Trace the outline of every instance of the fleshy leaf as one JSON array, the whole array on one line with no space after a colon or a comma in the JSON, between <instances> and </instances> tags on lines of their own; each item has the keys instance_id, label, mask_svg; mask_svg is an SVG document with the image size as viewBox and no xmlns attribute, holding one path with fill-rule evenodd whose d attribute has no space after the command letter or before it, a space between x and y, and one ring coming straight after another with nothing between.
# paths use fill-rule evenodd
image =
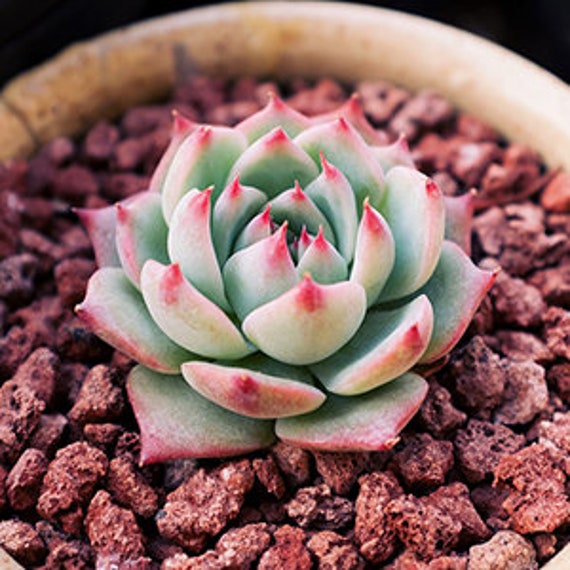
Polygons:
<instances>
[{"instance_id":1,"label":"fleshy leaf","mask_svg":"<svg viewBox=\"0 0 570 570\"><path fill-rule=\"evenodd\" d=\"M295 242L297 259L298 260L302 259L305 253L313 242L315 238L308 233L304 226Z\"/></svg>"},{"instance_id":2,"label":"fleshy leaf","mask_svg":"<svg viewBox=\"0 0 570 570\"><path fill-rule=\"evenodd\" d=\"M321 152L320 157L322 170L321 174L306 187L305 192L313 201L323 213L330 223L335 237L335 245L348 264L351 262L353 257L357 231L358 220L355 196L350 184L342 172L327 161Z\"/></svg>"},{"instance_id":3,"label":"fleshy leaf","mask_svg":"<svg viewBox=\"0 0 570 570\"><path fill-rule=\"evenodd\" d=\"M294 188L284 191L270 202L272 218L278 223L288 221L291 230L297 234L301 232L303 226L305 226L307 231L313 234L317 234L321 226L326 239L334 243L335 239L334 234L326 218L310 198L302 189L299 183L295 182Z\"/></svg>"},{"instance_id":4,"label":"fleshy leaf","mask_svg":"<svg viewBox=\"0 0 570 570\"><path fill-rule=\"evenodd\" d=\"M263 191L269 198L273 198L284 190L292 187L297 180L303 187L319 174L316 165L306 153L293 142L282 128L277 127L251 145L239 158L232 168L230 174L231 179L238 175L242 183L253 186Z\"/></svg>"},{"instance_id":5,"label":"fleshy leaf","mask_svg":"<svg viewBox=\"0 0 570 570\"><path fill-rule=\"evenodd\" d=\"M394 239L388 225L380 213L371 206L366 201L359 226L352 269L351 268L350 280L358 283L364 287L367 297L367 305L371 306L377 299L387 280L394 265L395 251Z\"/></svg>"},{"instance_id":6,"label":"fleshy leaf","mask_svg":"<svg viewBox=\"0 0 570 570\"><path fill-rule=\"evenodd\" d=\"M307 413L319 407L327 397L313 385L286 377L271 375L258 371L236 365L230 366L201 362L187 362L182 367L182 373L187 382L197 391L205 397L226 409L245 416L263 419L269 419Z\"/></svg>"},{"instance_id":7,"label":"fleshy leaf","mask_svg":"<svg viewBox=\"0 0 570 570\"><path fill-rule=\"evenodd\" d=\"M264 211L255 216L251 219L243 230L238 236L233 247L234 252L244 249L260 241L269 237L273 233L274 225L272 218L270 205L268 204Z\"/></svg>"},{"instance_id":8,"label":"fleshy leaf","mask_svg":"<svg viewBox=\"0 0 570 570\"><path fill-rule=\"evenodd\" d=\"M429 298L434 310L434 328L431 340L426 351L421 359L420 363L430 363L437 360L449 352L461 338L482 300L495 281L496 272L486 271L479 269L458 245L449 241L444 241L440 258L436 268L431 278L420 291Z\"/></svg>"},{"instance_id":9,"label":"fleshy leaf","mask_svg":"<svg viewBox=\"0 0 570 570\"><path fill-rule=\"evenodd\" d=\"M266 447L274 441L273 422L243 417L220 407L204 398L192 389L181 376L164 376L138 365L130 373L127 380L127 390L141 433L141 463L146 464L184 458L200 458L230 456L246 453Z\"/></svg>"},{"instance_id":10,"label":"fleshy leaf","mask_svg":"<svg viewBox=\"0 0 570 570\"><path fill-rule=\"evenodd\" d=\"M433 310L429 301L424 294L409 303L399 308L388 311L373 310L368 312L363 324L355 336L343 347L329 358L312 366L311 370L330 392L347 396L364 393L394 379L413 367L423 354L429 342L433 326Z\"/></svg>"},{"instance_id":11,"label":"fleshy leaf","mask_svg":"<svg viewBox=\"0 0 570 570\"><path fill-rule=\"evenodd\" d=\"M425 284L435 269L440 253L444 235L445 215L443 196L436 184L430 179L418 171L406 167L398 166L390 170L386 178L386 194L380 211L390 226L395 244L395 263L391 274L380 296L381 302L402 298L416 291Z\"/></svg>"},{"instance_id":12,"label":"fleshy leaf","mask_svg":"<svg viewBox=\"0 0 570 570\"><path fill-rule=\"evenodd\" d=\"M251 144L277 127L281 127L290 137L294 137L310 126L310 120L304 115L296 111L283 102L278 96L271 92L269 95L269 100L266 106L261 110L242 121L235 128L243 133L247 138L249 144Z\"/></svg>"},{"instance_id":13,"label":"fleshy leaf","mask_svg":"<svg viewBox=\"0 0 570 570\"><path fill-rule=\"evenodd\" d=\"M361 136L349 122L342 118L335 121L312 127L299 135L294 141L318 163L320 154L324 155L327 160L341 170L348 180L355 193L357 208L361 207L366 196L374 207L378 207L381 201L384 189L384 176L380 165L369 147Z\"/></svg>"},{"instance_id":14,"label":"fleshy leaf","mask_svg":"<svg viewBox=\"0 0 570 570\"><path fill-rule=\"evenodd\" d=\"M234 129L223 127L200 127L184 140L176 152L164 180L162 195L163 216L168 223L178 202L189 190L194 188L201 190L211 186L215 187L212 198L214 202L225 187L229 172L236 159L243 153L247 146L247 142L245 136Z\"/></svg>"},{"instance_id":15,"label":"fleshy leaf","mask_svg":"<svg viewBox=\"0 0 570 570\"><path fill-rule=\"evenodd\" d=\"M297 273L286 242L287 224L283 224L279 230L267 238L263 239L244 249L237 251L226 263L223 270L224 281L226 285L226 291L231 305L241 321L256 308L274 299L295 285L298 280Z\"/></svg>"},{"instance_id":16,"label":"fleshy leaf","mask_svg":"<svg viewBox=\"0 0 570 570\"><path fill-rule=\"evenodd\" d=\"M372 147L372 151L381 165L385 174L394 167L397 166L403 166L411 168L415 168L415 165L406 140L405 135L401 134L395 142L389 145L376 146Z\"/></svg>"},{"instance_id":17,"label":"fleshy leaf","mask_svg":"<svg viewBox=\"0 0 570 570\"><path fill-rule=\"evenodd\" d=\"M366 310L366 296L362 287L356 283L344 282L328 285L318 285L307 274L300 283L276 299L261 306L248 315L242 326L245 335L263 352L271 357L286 363L300 365L310 364L328 357L346 343L356 332L364 318Z\"/></svg>"},{"instance_id":18,"label":"fleshy leaf","mask_svg":"<svg viewBox=\"0 0 570 570\"><path fill-rule=\"evenodd\" d=\"M475 201L476 192L474 190L459 196L444 196L446 216L445 221L445 239L455 242L469 255L471 254L471 232Z\"/></svg>"},{"instance_id":19,"label":"fleshy leaf","mask_svg":"<svg viewBox=\"0 0 570 570\"><path fill-rule=\"evenodd\" d=\"M229 310L230 307L225 295L221 272L213 243L210 223L211 217L211 199L212 187L202 191L190 190L178 203L173 213L170 224L167 243L170 261L179 264L182 273L195 288L224 310Z\"/></svg>"},{"instance_id":20,"label":"fleshy leaf","mask_svg":"<svg viewBox=\"0 0 570 570\"><path fill-rule=\"evenodd\" d=\"M161 158L153 174L149 184L149 191L156 192L161 192L167 172L178 149L182 143L192 132L198 128L198 125L189 119L177 113L173 113L173 120L171 138L168 146Z\"/></svg>"},{"instance_id":21,"label":"fleshy leaf","mask_svg":"<svg viewBox=\"0 0 570 570\"><path fill-rule=\"evenodd\" d=\"M88 323L94 333L112 346L138 362L157 371L169 374L177 374L183 362L195 356L176 344L163 333L156 324L147 309L140 293L127 278L120 268L105 267L96 271L90 279L84 301L76 307L76 312L81 319Z\"/></svg>"},{"instance_id":22,"label":"fleshy leaf","mask_svg":"<svg viewBox=\"0 0 570 570\"><path fill-rule=\"evenodd\" d=\"M117 213L115 206L110 206L97 209L86 209L78 208L74 210L87 232L93 247L96 261L99 267L115 267L120 266L120 261L117 250L115 239L116 235Z\"/></svg>"},{"instance_id":23,"label":"fleshy leaf","mask_svg":"<svg viewBox=\"0 0 570 570\"><path fill-rule=\"evenodd\" d=\"M321 228L317 236L306 249L297 266L297 270L300 277L308 272L317 283L324 284L329 284L341 281L346 280L348 276L348 269L346 261L340 254L325 238Z\"/></svg>"},{"instance_id":24,"label":"fleshy leaf","mask_svg":"<svg viewBox=\"0 0 570 570\"><path fill-rule=\"evenodd\" d=\"M177 264L166 266L154 261L147 261L141 273L141 288L144 299L150 313L157 324L166 335L181 346L195 353L208 358L225 358L229 359L240 358L251 352L241 334L226 314L215 304L202 294L186 280Z\"/></svg>"},{"instance_id":25,"label":"fleshy leaf","mask_svg":"<svg viewBox=\"0 0 570 570\"><path fill-rule=\"evenodd\" d=\"M305 448L330 451L377 451L389 449L397 443L399 433L418 410L425 397L428 387L427 382L421 377L412 373L407 373L385 385L363 395L350 397L329 395L324 404L314 412L300 416L278 419L276 423L276 432L279 438L285 442Z\"/></svg>"},{"instance_id":26,"label":"fleshy leaf","mask_svg":"<svg viewBox=\"0 0 570 570\"><path fill-rule=\"evenodd\" d=\"M116 246L121 264L127 276L135 286L139 285L141 268L148 259L152 259L162 262L168 262L166 243L168 230L161 213L161 199L159 193L149 192L142 192L123 202L116 204L117 213Z\"/></svg>"},{"instance_id":27,"label":"fleshy leaf","mask_svg":"<svg viewBox=\"0 0 570 570\"><path fill-rule=\"evenodd\" d=\"M266 201L265 194L254 187L241 185L237 176L224 190L214 205L212 224L212 237L219 264L222 266L230 254L233 245L237 237L252 217L262 208Z\"/></svg>"}]
</instances>

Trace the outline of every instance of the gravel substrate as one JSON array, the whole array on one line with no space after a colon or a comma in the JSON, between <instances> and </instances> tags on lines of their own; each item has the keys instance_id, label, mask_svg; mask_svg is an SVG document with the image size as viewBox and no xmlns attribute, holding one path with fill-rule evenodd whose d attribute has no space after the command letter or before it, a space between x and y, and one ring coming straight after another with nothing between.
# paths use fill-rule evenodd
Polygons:
<instances>
[{"instance_id":1,"label":"gravel substrate","mask_svg":"<svg viewBox=\"0 0 570 570\"><path fill-rule=\"evenodd\" d=\"M263 106L269 89L279 92L294 107L309 114L335 109L352 90L329 79L310 84L300 80L284 86L244 79L231 84L204 78L193 78L177 87L169 104L130 109L116 124L101 121L79 142L60 137L47 145L30 161L13 161L0 169L0 545L25 568L67 569L100 568L181 570L198 568L496 570L538 568L569 540L570 411L570 176L545 170L532 149L502 141L496 132L475 118L459 113L445 100L434 93L411 93L383 82L357 84L368 117L389 142L404 132L419 168L433 177L447 195L478 189L472 249L477 262L487 267L502 266L497 282L447 364L429 378L430 390L423 407L392 451L379 453L312 453L283 444L254 455L221 461L176 461L162 465L138 466L139 436L123 385L132 363L97 339L72 312L95 268L90 243L70 208L104 206L145 188L153 168L168 141L172 108L198 121L233 124Z\"/></svg>"}]
</instances>

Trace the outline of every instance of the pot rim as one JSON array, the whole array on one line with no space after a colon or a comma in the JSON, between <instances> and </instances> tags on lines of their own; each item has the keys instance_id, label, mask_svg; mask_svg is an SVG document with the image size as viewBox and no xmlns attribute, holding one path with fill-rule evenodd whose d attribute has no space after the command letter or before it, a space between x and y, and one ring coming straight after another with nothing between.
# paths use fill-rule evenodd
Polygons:
<instances>
[{"instance_id":1,"label":"pot rim","mask_svg":"<svg viewBox=\"0 0 570 570\"><path fill-rule=\"evenodd\" d=\"M385 79L414 90L431 89L441 93L461 109L486 121L511 140L527 143L541 154L549 166L570 169L570 86L540 67L504 48L464 31L424 18L373 6L330 2L281 2L225 3L193 9L137 23L71 46L50 60L10 81L0 94L0 160L29 155L42 143L61 135L78 135L99 119L114 117L133 105L147 103L164 96L173 85L177 66L190 66L203 73L230 76L242 74L283 78L295 76L313 77L329 75L340 80Z\"/></svg>"}]
</instances>

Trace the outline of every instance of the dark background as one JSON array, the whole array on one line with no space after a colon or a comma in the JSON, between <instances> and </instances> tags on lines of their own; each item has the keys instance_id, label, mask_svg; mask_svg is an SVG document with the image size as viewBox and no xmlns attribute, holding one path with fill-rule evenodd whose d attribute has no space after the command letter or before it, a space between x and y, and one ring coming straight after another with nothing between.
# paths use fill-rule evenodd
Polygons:
<instances>
[{"instance_id":1,"label":"dark background","mask_svg":"<svg viewBox=\"0 0 570 570\"><path fill-rule=\"evenodd\" d=\"M192 2L180 0L0 0L0 85L18 73L43 61L73 41L89 38L104 31L143 19L212 2ZM451 24L490 39L515 51L544 67L570 84L570 2L566 0L389 0L369 3L413 13Z\"/></svg>"}]
</instances>

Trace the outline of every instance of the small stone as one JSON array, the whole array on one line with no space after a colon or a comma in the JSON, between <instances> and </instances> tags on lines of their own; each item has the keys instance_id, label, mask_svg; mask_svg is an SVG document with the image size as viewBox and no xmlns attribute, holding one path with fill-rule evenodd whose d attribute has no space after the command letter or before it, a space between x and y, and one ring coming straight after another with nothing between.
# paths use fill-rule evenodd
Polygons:
<instances>
[{"instance_id":1,"label":"small stone","mask_svg":"<svg viewBox=\"0 0 570 570\"><path fill-rule=\"evenodd\" d=\"M252 463L257 478L267 491L278 499L282 498L286 491L285 483L273 457L270 455L262 459L254 459Z\"/></svg>"},{"instance_id":2,"label":"small stone","mask_svg":"<svg viewBox=\"0 0 570 570\"><path fill-rule=\"evenodd\" d=\"M217 560L222 568L251 568L252 566L270 546L271 542L271 534L269 531L269 526L265 523L259 523L255 524L249 524L239 528L232 529L227 532L218 540L215 550L217 554Z\"/></svg>"},{"instance_id":3,"label":"small stone","mask_svg":"<svg viewBox=\"0 0 570 570\"><path fill-rule=\"evenodd\" d=\"M298 447L281 442L279 442L271 448L271 452L281 470L291 484L296 487L307 483L311 477L311 457L308 452Z\"/></svg>"},{"instance_id":4,"label":"small stone","mask_svg":"<svg viewBox=\"0 0 570 570\"><path fill-rule=\"evenodd\" d=\"M548 184L541 194L540 201L541 205L547 210L554 212L570 212L570 174L563 172L559 172Z\"/></svg>"},{"instance_id":5,"label":"small stone","mask_svg":"<svg viewBox=\"0 0 570 570\"><path fill-rule=\"evenodd\" d=\"M495 338L499 340L501 352L510 359L518 361L524 361L531 360L540 364L550 363L554 360L554 356L545 343L533 334L522 331L504 330L494 331Z\"/></svg>"},{"instance_id":6,"label":"small stone","mask_svg":"<svg viewBox=\"0 0 570 570\"><path fill-rule=\"evenodd\" d=\"M102 194L111 201L119 201L147 189L149 185L149 176L136 174L131 172L127 173L115 173L110 175L103 180Z\"/></svg>"},{"instance_id":7,"label":"small stone","mask_svg":"<svg viewBox=\"0 0 570 570\"><path fill-rule=\"evenodd\" d=\"M91 362L103 360L110 354L111 350L100 338L96 336L91 327L77 317L73 318L63 322L57 331L56 345L58 350L62 355L70 360L78 362Z\"/></svg>"},{"instance_id":8,"label":"small stone","mask_svg":"<svg viewBox=\"0 0 570 570\"><path fill-rule=\"evenodd\" d=\"M452 156L451 165L451 172L468 188L473 187L482 177L491 162L499 158L500 153L498 145L494 143L485 142L481 143L467 142L457 146Z\"/></svg>"},{"instance_id":9,"label":"small stone","mask_svg":"<svg viewBox=\"0 0 570 570\"><path fill-rule=\"evenodd\" d=\"M383 125L389 121L394 114L410 97L410 93L402 88L396 87L389 83L384 81L371 80L369 81L363 81L357 84L356 90L362 98L363 109L373 123Z\"/></svg>"},{"instance_id":10,"label":"small stone","mask_svg":"<svg viewBox=\"0 0 570 570\"><path fill-rule=\"evenodd\" d=\"M426 398L420 408L419 415L424 426L435 438L443 438L465 422L467 417L465 413L459 410L453 405L449 391L436 382L432 381Z\"/></svg>"},{"instance_id":11,"label":"small stone","mask_svg":"<svg viewBox=\"0 0 570 570\"><path fill-rule=\"evenodd\" d=\"M362 570L364 567L364 562L359 555L357 550L349 539L331 531L322 531L312 535L307 544L308 549L312 552L317 559L319 570Z\"/></svg>"},{"instance_id":12,"label":"small stone","mask_svg":"<svg viewBox=\"0 0 570 570\"><path fill-rule=\"evenodd\" d=\"M38 268L38 259L33 255L28 253L24 253L7 257L0 262L0 299L5 301L9 305L13 307L21 305L30 299L34 291L35 285L35 278Z\"/></svg>"},{"instance_id":13,"label":"small stone","mask_svg":"<svg viewBox=\"0 0 570 570\"><path fill-rule=\"evenodd\" d=\"M280 568L289 568L297 570L309 570L313 568L312 561L309 550L304 546L305 538L305 534L302 529L293 527L285 524L274 532L275 544L266 551L262 556L258 566L258 570L272 570Z\"/></svg>"},{"instance_id":14,"label":"small stone","mask_svg":"<svg viewBox=\"0 0 570 570\"><path fill-rule=\"evenodd\" d=\"M58 294L62 302L63 306L71 309L84 298L88 280L95 270L95 263L91 260L79 258L72 259L68 258L55 265L54 274Z\"/></svg>"},{"instance_id":15,"label":"small stone","mask_svg":"<svg viewBox=\"0 0 570 570\"><path fill-rule=\"evenodd\" d=\"M336 494L345 495L349 493L355 484L360 473L366 468L369 458L367 453L360 452L354 453L346 452L342 453L338 452L330 452L312 451L317 471L323 478L324 483L328 485Z\"/></svg>"},{"instance_id":16,"label":"small stone","mask_svg":"<svg viewBox=\"0 0 570 570\"><path fill-rule=\"evenodd\" d=\"M554 267L544 269L536 272L530 277L529 282L538 289L546 302L550 304L557 305L566 309L570 308L570 262L566 261Z\"/></svg>"},{"instance_id":17,"label":"small stone","mask_svg":"<svg viewBox=\"0 0 570 570\"><path fill-rule=\"evenodd\" d=\"M83 148L85 156L88 160L97 163L106 162L111 156L115 147L119 140L120 136L118 128L106 121L100 121L93 127L89 131L86 136Z\"/></svg>"},{"instance_id":18,"label":"small stone","mask_svg":"<svg viewBox=\"0 0 570 570\"><path fill-rule=\"evenodd\" d=\"M121 425L113 423L93 424L87 423L89 424L85 424L83 432L87 441L94 446L99 448L106 452L110 451L115 445L119 437L123 433L123 428Z\"/></svg>"},{"instance_id":19,"label":"small stone","mask_svg":"<svg viewBox=\"0 0 570 570\"><path fill-rule=\"evenodd\" d=\"M29 446L43 452L47 457L52 457L56 450L60 445L69 422L63 414L42 414L38 424L29 441Z\"/></svg>"},{"instance_id":20,"label":"small stone","mask_svg":"<svg viewBox=\"0 0 570 570\"><path fill-rule=\"evenodd\" d=\"M45 546L39 535L32 525L26 522L14 519L0 521L0 546L2 547L19 562L28 567L36 566L42 562L46 554Z\"/></svg>"},{"instance_id":21,"label":"small stone","mask_svg":"<svg viewBox=\"0 0 570 570\"><path fill-rule=\"evenodd\" d=\"M73 205L82 205L87 196L96 194L100 185L92 171L85 167L77 164L73 164L64 168L58 170L54 173L52 183L52 189L55 196L64 200Z\"/></svg>"},{"instance_id":22,"label":"small stone","mask_svg":"<svg viewBox=\"0 0 570 570\"><path fill-rule=\"evenodd\" d=\"M497 533L488 541L482 544L472 546L469 550L469 557L468 570L496 570L500 568L502 570L536 570L538 566L534 549L530 542L515 532L504 530Z\"/></svg>"},{"instance_id":23,"label":"small stone","mask_svg":"<svg viewBox=\"0 0 570 570\"><path fill-rule=\"evenodd\" d=\"M551 455L568 476L570 476L570 412L562 413L554 413L551 421L543 421L539 423L539 442L549 449Z\"/></svg>"},{"instance_id":24,"label":"small stone","mask_svg":"<svg viewBox=\"0 0 570 570\"><path fill-rule=\"evenodd\" d=\"M547 381L559 394L562 399L566 404L570 404L570 363L564 363L553 366L547 373Z\"/></svg>"},{"instance_id":25,"label":"small stone","mask_svg":"<svg viewBox=\"0 0 570 570\"><path fill-rule=\"evenodd\" d=\"M6 481L7 492L8 498L13 509L19 511L23 511L32 508L36 503L39 496L43 478L47 471L48 463L48 458L39 450L28 447L20 457L10 472Z\"/></svg>"},{"instance_id":26,"label":"small stone","mask_svg":"<svg viewBox=\"0 0 570 570\"><path fill-rule=\"evenodd\" d=\"M544 324L543 337L548 347L551 351L555 355L570 361L570 312L558 307L550 307L546 312L544 316Z\"/></svg>"}]
</instances>

